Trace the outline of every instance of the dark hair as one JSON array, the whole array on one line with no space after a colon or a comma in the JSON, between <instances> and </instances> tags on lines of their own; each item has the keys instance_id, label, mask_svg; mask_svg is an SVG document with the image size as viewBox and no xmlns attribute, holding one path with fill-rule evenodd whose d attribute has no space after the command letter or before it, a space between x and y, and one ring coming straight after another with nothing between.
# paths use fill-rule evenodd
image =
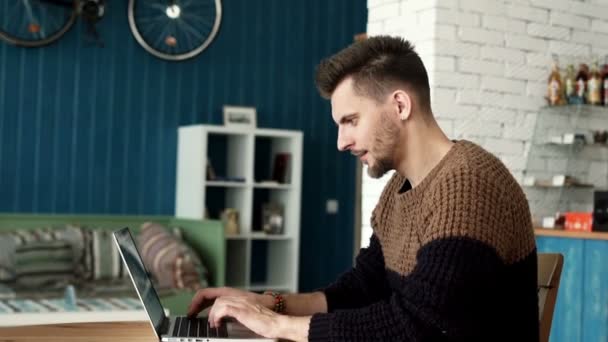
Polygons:
<instances>
[{"instance_id":1,"label":"dark hair","mask_svg":"<svg viewBox=\"0 0 608 342\"><path fill-rule=\"evenodd\" d=\"M355 91L361 95L367 96L375 100L379 101L393 88L399 85L408 86L417 96L421 108L426 110L430 109L430 93L428 76L422 60L414 50L414 46L408 41L401 38L386 36L377 36L354 43L329 58L325 59L318 65L316 73L316 85L322 97L329 99L339 83L350 75L353 79Z\"/></svg>"}]
</instances>

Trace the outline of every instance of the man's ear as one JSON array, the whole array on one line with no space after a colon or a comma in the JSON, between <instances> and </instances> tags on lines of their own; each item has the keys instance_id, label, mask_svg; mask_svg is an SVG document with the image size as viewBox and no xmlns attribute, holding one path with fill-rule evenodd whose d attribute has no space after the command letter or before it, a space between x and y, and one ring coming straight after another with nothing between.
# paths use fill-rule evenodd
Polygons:
<instances>
[{"instance_id":1,"label":"man's ear","mask_svg":"<svg viewBox=\"0 0 608 342\"><path fill-rule=\"evenodd\" d=\"M393 100L397 106L400 121L404 121L408 119L411 113L412 107L411 99L408 93L402 90L396 90L392 95Z\"/></svg>"}]
</instances>

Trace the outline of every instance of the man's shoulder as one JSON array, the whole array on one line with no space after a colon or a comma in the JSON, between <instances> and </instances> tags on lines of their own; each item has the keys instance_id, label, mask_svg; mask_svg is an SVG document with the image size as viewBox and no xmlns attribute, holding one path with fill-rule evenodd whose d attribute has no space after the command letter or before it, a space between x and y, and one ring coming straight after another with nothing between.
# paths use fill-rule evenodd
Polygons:
<instances>
[{"instance_id":1,"label":"man's shoulder","mask_svg":"<svg viewBox=\"0 0 608 342\"><path fill-rule=\"evenodd\" d=\"M466 183L475 183L470 185L487 186L498 186L504 188L519 187L516 181L511 173L501 160L493 154L477 144L466 140L459 140L455 146L458 149L455 155L438 175L438 181L458 181Z\"/></svg>"}]
</instances>

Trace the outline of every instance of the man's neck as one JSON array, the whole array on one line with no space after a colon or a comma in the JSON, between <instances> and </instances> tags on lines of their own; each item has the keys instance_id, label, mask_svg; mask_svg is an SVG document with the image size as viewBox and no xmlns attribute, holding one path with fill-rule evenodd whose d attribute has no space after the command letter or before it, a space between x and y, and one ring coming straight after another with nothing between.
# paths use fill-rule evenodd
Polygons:
<instances>
[{"instance_id":1,"label":"man's neck","mask_svg":"<svg viewBox=\"0 0 608 342\"><path fill-rule=\"evenodd\" d=\"M412 187L417 187L424 179L449 151L454 144L443 132L433 119L433 122L417 122L412 124L407 131L402 134L400 146L405 148L399 151L401 160L397 163L396 171L408 179Z\"/></svg>"}]
</instances>

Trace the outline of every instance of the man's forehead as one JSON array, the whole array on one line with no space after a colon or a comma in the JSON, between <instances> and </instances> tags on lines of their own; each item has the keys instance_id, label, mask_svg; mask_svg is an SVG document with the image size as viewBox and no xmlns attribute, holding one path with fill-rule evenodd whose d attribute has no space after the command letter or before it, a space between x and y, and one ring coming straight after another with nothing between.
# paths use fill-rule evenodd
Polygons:
<instances>
[{"instance_id":1,"label":"man's forehead","mask_svg":"<svg viewBox=\"0 0 608 342\"><path fill-rule=\"evenodd\" d=\"M355 93L352 84L352 78L347 78L338 84L331 97L332 117L337 123L343 116L351 114L358 111L357 108L361 105L362 98Z\"/></svg>"}]
</instances>

